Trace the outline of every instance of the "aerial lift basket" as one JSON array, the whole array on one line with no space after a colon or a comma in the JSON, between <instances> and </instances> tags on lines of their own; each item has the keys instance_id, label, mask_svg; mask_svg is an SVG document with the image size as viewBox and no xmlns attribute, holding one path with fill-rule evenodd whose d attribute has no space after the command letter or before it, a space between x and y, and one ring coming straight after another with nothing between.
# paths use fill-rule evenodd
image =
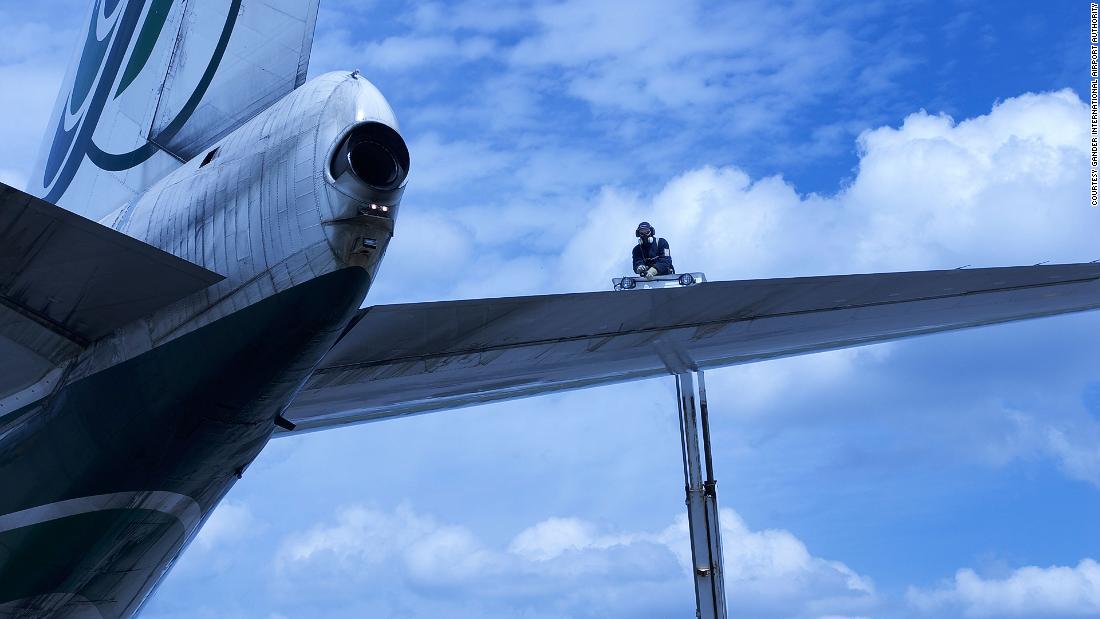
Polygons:
<instances>
[{"instance_id":1,"label":"aerial lift basket","mask_svg":"<svg viewBox=\"0 0 1100 619\"><path fill-rule=\"evenodd\" d=\"M641 276L629 276L612 279L613 289L618 291L622 290L676 288L690 286L707 281L704 273L694 272L695 273L672 274L654 277L651 281Z\"/></svg>"}]
</instances>

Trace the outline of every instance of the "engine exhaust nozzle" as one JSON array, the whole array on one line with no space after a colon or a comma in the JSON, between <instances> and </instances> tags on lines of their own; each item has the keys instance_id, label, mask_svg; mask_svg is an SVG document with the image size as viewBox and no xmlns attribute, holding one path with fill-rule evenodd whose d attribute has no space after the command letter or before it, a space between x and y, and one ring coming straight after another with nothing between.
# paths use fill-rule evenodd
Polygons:
<instances>
[{"instance_id":1,"label":"engine exhaust nozzle","mask_svg":"<svg viewBox=\"0 0 1100 619\"><path fill-rule=\"evenodd\" d=\"M381 206L394 207L399 203L404 190L409 168L409 152L404 140L397 131L385 124L371 121L358 125L350 131L336 150L330 163L330 172L338 190L362 202Z\"/></svg>"}]
</instances>

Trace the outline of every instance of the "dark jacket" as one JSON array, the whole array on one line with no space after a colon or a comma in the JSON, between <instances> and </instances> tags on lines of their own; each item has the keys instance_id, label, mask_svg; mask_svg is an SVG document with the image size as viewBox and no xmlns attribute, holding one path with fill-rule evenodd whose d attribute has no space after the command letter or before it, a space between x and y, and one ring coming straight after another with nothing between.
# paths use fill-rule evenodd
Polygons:
<instances>
[{"instance_id":1,"label":"dark jacket","mask_svg":"<svg viewBox=\"0 0 1100 619\"><path fill-rule=\"evenodd\" d=\"M644 264L648 267L656 267L659 275L665 275L675 273L670 254L669 244L663 237L651 242L638 242L633 249L633 261L634 271L637 272L638 266Z\"/></svg>"}]
</instances>

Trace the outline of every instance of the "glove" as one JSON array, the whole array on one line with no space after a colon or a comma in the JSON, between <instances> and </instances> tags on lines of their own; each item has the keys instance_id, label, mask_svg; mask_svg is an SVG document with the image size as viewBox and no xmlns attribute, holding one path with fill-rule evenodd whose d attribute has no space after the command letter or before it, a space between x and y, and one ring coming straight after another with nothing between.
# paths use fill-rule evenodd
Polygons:
<instances>
[{"instance_id":1,"label":"glove","mask_svg":"<svg viewBox=\"0 0 1100 619\"><path fill-rule=\"evenodd\" d=\"M635 270L638 275L643 275L647 272L648 266L647 268L645 264L641 264L637 266Z\"/></svg>"},{"instance_id":2,"label":"glove","mask_svg":"<svg viewBox=\"0 0 1100 619\"><path fill-rule=\"evenodd\" d=\"M654 277L658 275L658 271L655 267L651 267L645 272L644 276L648 281L652 281Z\"/></svg>"}]
</instances>

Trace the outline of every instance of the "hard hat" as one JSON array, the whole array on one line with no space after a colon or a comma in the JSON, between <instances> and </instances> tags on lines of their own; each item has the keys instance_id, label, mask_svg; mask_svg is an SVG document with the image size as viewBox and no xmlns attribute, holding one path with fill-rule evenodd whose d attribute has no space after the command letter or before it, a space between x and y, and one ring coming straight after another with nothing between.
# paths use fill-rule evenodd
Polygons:
<instances>
[{"instance_id":1,"label":"hard hat","mask_svg":"<svg viewBox=\"0 0 1100 619\"><path fill-rule=\"evenodd\" d=\"M639 223L636 229L636 237L642 237L644 232L648 236L655 236L655 230L649 222L644 221Z\"/></svg>"}]
</instances>

